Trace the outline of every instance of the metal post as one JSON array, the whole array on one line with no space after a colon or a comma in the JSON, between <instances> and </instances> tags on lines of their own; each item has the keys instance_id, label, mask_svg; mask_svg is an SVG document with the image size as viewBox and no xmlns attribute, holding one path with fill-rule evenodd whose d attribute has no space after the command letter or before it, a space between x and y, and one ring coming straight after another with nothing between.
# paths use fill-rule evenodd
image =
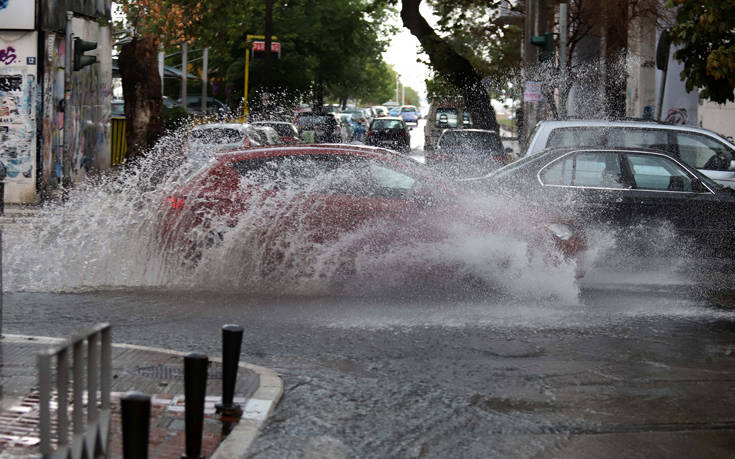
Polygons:
<instances>
[{"instance_id":1,"label":"metal post","mask_svg":"<svg viewBox=\"0 0 735 459\"><path fill-rule=\"evenodd\" d=\"M181 71L182 77L180 94L182 107L184 110L188 112L187 101L187 79L188 73L187 69L188 65L188 44L183 42L182 47L182 64Z\"/></svg>"},{"instance_id":2,"label":"metal post","mask_svg":"<svg viewBox=\"0 0 735 459\"><path fill-rule=\"evenodd\" d=\"M202 94L201 109L203 114L207 114L207 95L208 73L208 48L204 46L203 50L203 54L202 81Z\"/></svg>"},{"instance_id":3,"label":"metal post","mask_svg":"<svg viewBox=\"0 0 735 459\"><path fill-rule=\"evenodd\" d=\"M241 349L241 345L243 336L243 328L235 324L226 324L222 328L222 402L216 405L216 410L224 416L241 415L240 405L233 403Z\"/></svg>"},{"instance_id":4,"label":"metal post","mask_svg":"<svg viewBox=\"0 0 735 459\"><path fill-rule=\"evenodd\" d=\"M50 408L51 378L51 361L52 355L49 353L42 353L37 356L39 369L39 405L40 454L45 458L50 457L52 452L51 445L51 431Z\"/></svg>"},{"instance_id":5,"label":"metal post","mask_svg":"<svg viewBox=\"0 0 735 459\"><path fill-rule=\"evenodd\" d=\"M71 88L73 41L72 22L73 12L67 10L66 15L65 53L64 76L64 109L63 132L62 167L61 186L66 187L71 184L71 172L72 168L71 151L71 144L72 96L72 88Z\"/></svg>"},{"instance_id":6,"label":"metal post","mask_svg":"<svg viewBox=\"0 0 735 459\"><path fill-rule=\"evenodd\" d=\"M84 431L83 403L84 381L84 373L83 344L83 340L81 339L73 343L73 431L74 435L82 434Z\"/></svg>"},{"instance_id":7,"label":"metal post","mask_svg":"<svg viewBox=\"0 0 735 459\"><path fill-rule=\"evenodd\" d=\"M250 50L251 42L249 38L246 40L245 61L244 89L243 112L243 116L247 117L249 109L248 108L248 97L249 75L249 70Z\"/></svg>"},{"instance_id":8,"label":"metal post","mask_svg":"<svg viewBox=\"0 0 735 459\"><path fill-rule=\"evenodd\" d=\"M396 103L398 103L399 97L399 85L400 75L398 74L396 74Z\"/></svg>"},{"instance_id":9,"label":"metal post","mask_svg":"<svg viewBox=\"0 0 735 459\"><path fill-rule=\"evenodd\" d=\"M209 362L208 357L203 354L193 352L186 355L184 359L185 409L185 432L186 454L181 458L188 459L201 458L201 451L203 427L204 407L207 379L207 369Z\"/></svg>"},{"instance_id":10,"label":"metal post","mask_svg":"<svg viewBox=\"0 0 735 459\"><path fill-rule=\"evenodd\" d=\"M405 84L402 84L401 87L401 105L405 105Z\"/></svg>"},{"instance_id":11,"label":"metal post","mask_svg":"<svg viewBox=\"0 0 735 459\"><path fill-rule=\"evenodd\" d=\"M87 392L88 396L87 409L87 421L89 425L93 425L98 419L97 397L99 369L98 362L98 355L99 351L98 340L98 333L90 334L87 341Z\"/></svg>"},{"instance_id":12,"label":"metal post","mask_svg":"<svg viewBox=\"0 0 735 459\"><path fill-rule=\"evenodd\" d=\"M110 409L111 375L111 329L108 324L101 332L101 347L100 351L101 371L101 380L100 384L101 392L101 407L106 410Z\"/></svg>"},{"instance_id":13,"label":"metal post","mask_svg":"<svg viewBox=\"0 0 735 459\"><path fill-rule=\"evenodd\" d=\"M146 459L148 454L150 423L151 402L149 396L139 392L131 392L125 394L121 401L122 430L123 436L123 457L126 459Z\"/></svg>"},{"instance_id":14,"label":"metal post","mask_svg":"<svg viewBox=\"0 0 735 459\"><path fill-rule=\"evenodd\" d=\"M68 392L69 370L69 356L68 348L63 348L57 355L57 409L58 441L59 449L68 445L69 441L68 432L69 428L68 407Z\"/></svg>"},{"instance_id":15,"label":"metal post","mask_svg":"<svg viewBox=\"0 0 735 459\"><path fill-rule=\"evenodd\" d=\"M567 52L568 30L568 4L562 2L559 6L559 56L560 78L560 89L559 112L561 117L564 118L567 116L567 89L568 85L567 78Z\"/></svg>"}]
</instances>

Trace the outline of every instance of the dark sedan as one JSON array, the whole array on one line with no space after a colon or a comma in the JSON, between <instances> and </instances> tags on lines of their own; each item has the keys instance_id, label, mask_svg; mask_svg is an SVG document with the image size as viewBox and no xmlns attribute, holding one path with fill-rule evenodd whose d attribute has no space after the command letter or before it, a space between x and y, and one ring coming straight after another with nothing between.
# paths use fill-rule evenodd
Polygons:
<instances>
[{"instance_id":1,"label":"dark sedan","mask_svg":"<svg viewBox=\"0 0 735 459\"><path fill-rule=\"evenodd\" d=\"M548 150L537 155L524 158L479 179L470 179L465 183L524 196L547 209L554 209L587 226L598 225L611 225L619 230L621 244L626 243L626 234L640 228L652 231L670 228L676 233L677 242L676 250L716 257L731 258L735 255L735 192L723 187L664 151L648 149L616 149L567 148ZM658 243L654 238L648 238L640 249Z\"/></svg>"},{"instance_id":2,"label":"dark sedan","mask_svg":"<svg viewBox=\"0 0 735 459\"><path fill-rule=\"evenodd\" d=\"M507 164L510 160L510 156L504 152L502 143L498 134L494 131L477 129L446 129L441 134L434 149L425 153L426 163L454 176L465 177L475 177L484 175Z\"/></svg>"},{"instance_id":3,"label":"dark sedan","mask_svg":"<svg viewBox=\"0 0 735 459\"><path fill-rule=\"evenodd\" d=\"M383 147L402 152L408 152L410 149L410 138L407 125L403 119L395 117L374 118L369 127L366 137L365 143L368 145Z\"/></svg>"}]
</instances>

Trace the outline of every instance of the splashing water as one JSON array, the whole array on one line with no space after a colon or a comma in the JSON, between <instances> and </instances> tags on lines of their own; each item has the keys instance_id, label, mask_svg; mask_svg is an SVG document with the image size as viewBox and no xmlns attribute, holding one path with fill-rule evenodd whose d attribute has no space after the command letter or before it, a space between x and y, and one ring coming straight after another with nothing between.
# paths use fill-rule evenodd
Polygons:
<instances>
[{"instance_id":1,"label":"splashing water","mask_svg":"<svg viewBox=\"0 0 735 459\"><path fill-rule=\"evenodd\" d=\"M281 190L268 199L247 202L235 220L225 215L210 215L210 227L188 233L186 244L172 247L161 235L161 217L170 210L169 197L203 165L182 161L180 135L165 138L151 154L116 174L94 177L70 191L65 202L48 202L31 222L8 225L5 230L5 288L9 291L43 291L60 292L140 287L273 293L323 294L329 292L357 294L422 291L428 287L441 291L466 289L481 284L483 292L490 290L518 297L552 297L572 301L578 293L572 263L550 263L544 249L530 245L517 228L482 228L452 219L426 215L414 221L398 216L403 225L389 225L379 217L363 219L358 224L335 230L327 236L313 229L313 216L328 209L313 203L306 209L295 196L304 190ZM507 214L509 203L475 197L462 198L456 204L464 215L492 215L503 209ZM318 177L308 186L324 186L325 177Z\"/></svg>"}]
</instances>

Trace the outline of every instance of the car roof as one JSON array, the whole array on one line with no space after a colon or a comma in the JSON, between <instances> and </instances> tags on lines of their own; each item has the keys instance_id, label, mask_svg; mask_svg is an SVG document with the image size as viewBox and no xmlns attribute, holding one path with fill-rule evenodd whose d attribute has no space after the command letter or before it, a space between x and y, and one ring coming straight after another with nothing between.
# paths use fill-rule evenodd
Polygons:
<instances>
[{"instance_id":1,"label":"car roof","mask_svg":"<svg viewBox=\"0 0 735 459\"><path fill-rule=\"evenodd\" d=\"M246 148L235 150L231 150L216 155L217 161L225 161L241 159L249 159L267 156L281 156L307 154L351 154L360 156L387 157L401 158L405 160L408 157L384 148L359 145L329 144L310 144L308 145L288 146L278 145Z\"/></svg>"},{"instance_id":2,"label":"car roof","mask_svg":"<svg viewBox=\"0 0 735 459\"><path fill-rule=\"evenodd\" d=\"M279 124L292 125L293 123L285 121L265 120L262 120L258 121L253 121L249 123L255 125L260 124Z\"/></svg>"},{"instance_id":3,"label":"car roof","mask_svg":"<svg viewBox=\"0 0 735 459\"><path fill-rule=\"evenodd\" d=\"M191 130L210 129L230 129L243 130L248 127L248 123L207 123L203 124L195 125Z\"/></svg>"},{"instance_id":4,"label":"car roof","mask_svg":"<svg viewBox=\"0 0 735 459\"><path fill-rule=\"evenodd\" d=\"M390 120L403 121L403 119L399 117L379 117L381 118L377 118L373 121Z\"/></svg>"},{"instance_id":5,"label":"car roof","mask_svg":"<svg viewBox=\"0 0 735 459\"><path fill-rule=\"evenodd\" d=\"M497 134L496 132L492 130L482 129L466 128L468 129L453 128L443 129L442 134L446 132L458 132L462 133L473 132L481 132Z\"/></svg>"}]
</instances>

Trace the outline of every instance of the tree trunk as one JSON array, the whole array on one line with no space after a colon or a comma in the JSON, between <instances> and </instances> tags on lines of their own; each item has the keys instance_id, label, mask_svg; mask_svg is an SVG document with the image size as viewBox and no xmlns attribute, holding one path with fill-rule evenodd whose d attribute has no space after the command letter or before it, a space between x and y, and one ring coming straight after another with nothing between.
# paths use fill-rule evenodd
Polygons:
<instances>
[{"instance_id":1,"label":"tree trunk","mask_svg":"<svg viewBox=\"0 0 735 459\"><path fill-rule=\"evenodd\" d=\"M123 93L125 104L127 153L126 157L131 160L143 154L152 147L164 131L164 126L162 110L161 82L158 70L157 57L158 48L152 38L142 37L135 37L132 42L122 46L119 57L119 69L122 79Z\"/></svg>"},{"instance_id":2,"label":"tree trunk","mask_svg":"<svg viewBox=\"0 0 735 459\"><path fill-rule=\"evenodd\" d=\"M441 39L422 16L419 11L420 0L402 0L401 17L404 25L413 35L417 37L424 50L428 54L432 67L449 82L461 91L466 106L473 118L474 127L498 132L499 128L489 96L482 83L482 77L478 74L469 61L458 53L446 42Z\"/></svg>"},{"instance_id":3,"label":"tree trunk","mask_svg":"<svg viewBox=\"0 0 735 459\"><path fill-rule=\"evenodd\" d=\"M321 114L325 108L323 108L324 102L324 92L323 81L321 77L321 73L317 70L317 74L314 88L313 99L313 105L312 110L314 113Z\"/></svg>"}]
</instances>

